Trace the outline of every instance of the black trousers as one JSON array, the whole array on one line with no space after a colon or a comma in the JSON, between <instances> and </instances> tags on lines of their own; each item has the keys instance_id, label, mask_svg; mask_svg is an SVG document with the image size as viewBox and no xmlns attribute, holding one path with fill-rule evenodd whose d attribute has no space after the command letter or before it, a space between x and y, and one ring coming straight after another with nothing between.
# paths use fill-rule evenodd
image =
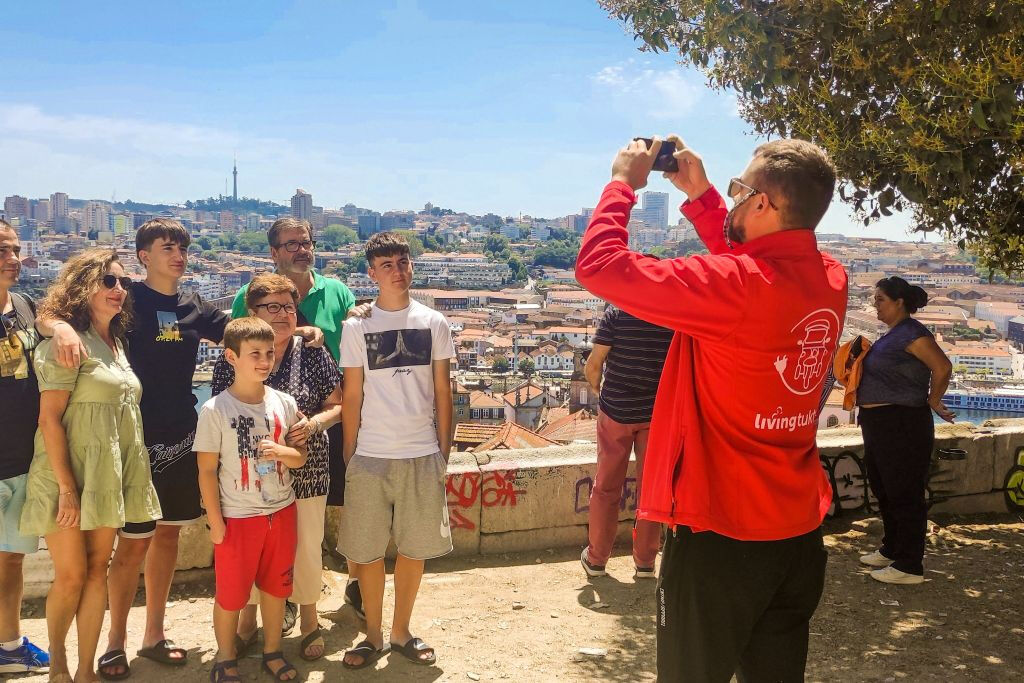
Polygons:
<instances>
[{"instance_id":1,"label":"black trousers","mask_svg":"<svg viewBox=\"0 0 1024 683\"><path fill-rule=\"evenodd\" d=\"M930 408L889 405L873 408L861 408L859 418L864 441L865 453L864 461L868 482L878 502L884 529L881 553L894 561L892 567L907 573L922 575L927 522L926 489L934 440L934 426Z\"/></svg>"},{"instance_id":2,"label":"black trousers","mask_svg":"<svg viewBox=\"0 0 1024 683\"><path fill-rule=\"evenodd\" d=\"M808 625L822 594L827 556L820 529L797 537L775 541L740 541L706 531L695 533L681 526L674 532L669 532L664 547L657 594L657 656L658 680L664 682L728 683L733 675L742 683L803 681L808 647Z\"/></svg>"}]
</instances>

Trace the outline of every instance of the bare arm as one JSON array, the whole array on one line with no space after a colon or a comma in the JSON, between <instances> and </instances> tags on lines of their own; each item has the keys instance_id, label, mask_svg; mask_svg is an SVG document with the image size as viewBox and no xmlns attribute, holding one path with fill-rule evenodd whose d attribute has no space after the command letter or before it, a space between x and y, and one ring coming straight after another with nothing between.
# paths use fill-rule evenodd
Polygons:
<instances>
[{"instance_id":1,"label":"bare arm","mask_svg":"<svg viewBox=\"0 0 1024 683\"><path fill-rule=\"evenodd\" d=\"M603 366L611 349L610 345L594 343L592 350L586 362L584 369L584 373L587 380L595 392L600 392L603 370Z\"/></svg>"},{"instance_id":2,"label":"bare arm","mask_svg":"<svg viewBox=\"0 0 1024 683\"><path fill-rule=\"evenodd\" d=\"M275 462L280 462L290 469L297 469L302 467L306 462L308 456L308 452L305 444L301 445L291 446L271 442L269 446L261 454L259 459L266 462L270 461Z\"/></svg>"},{"instance_id":3,"label":"bare arm","mask_svg":"<svg viewBox=\"0 0 1024 683\"><path fill-rule=\"evenodd\" d=\"M78 526L80 519L80 505L77 483L70 464L66 431L62 423L62 419L72 392L61 390L45 390L40 393L39 426L50 465L58 484L59 496L56 523L60 528L72 528Z\"/></svg>"},{"instance_id":4,"label":"bare arm","mask_svg":"<svg viewBox=\"0 0 1024 683\"><path fill-rule=\"evenodd\" d=\"M348 464L355 452L361 417L361 411L363 399L363 367L348 367L344 369L343 397L341 411L341 417L343 432L343 456L346 464Z\"/></svg>"},{"instance_id":5,"label":"bare arm","mask_svg":"<svg viewBox=\"0 0 1024 683\"><path fill-rule=\"evenodd\" d=\"M452 445L452 420L453 404L450 374L450 359L432 360L433 383L434 387L437 437L440 451L446 462L449 458Z\"/></svg>"},{"instance_id":6,"label":"bare arm","mask_svg":"<svg viewBox=\"0 0 1024 683\"><path fill-rule=\"evenodd\" d=\"M89 357L88 352L77 331L67 321L42 317L37 317L35 323L37 331L43 336L48 338L52 337L56 352L56 361L65 368L78 368L80 363Z\"/></svg>"},{"instance_id":7,"label":"bare arm","mask_svg":"<svg viewBox=\"0 0 1024 683\"><path fill-rule=\"evenodd\" d=\"M912 354L927 366L931 372L931 383L928 401L929 406L942 418L951 423L955 415L944 406L942 399L947 390L952 373L952 365L948 358L935 341L933 337L925 336L917 339L906 347L906 351Z\"/></svg>"},{"instance_id":8,"label":"bare arm","mask_svg":"<svg viewBox=\"0 0 1024 683\"><path fill-rule=\"evenodd\" d=\"M219 454L212 452L198 452L197 457L199 486L210 529L211 541L215 544L221 543L224 538L226 527L221 508L218 476Z\"/></svg>"}]
</instances>

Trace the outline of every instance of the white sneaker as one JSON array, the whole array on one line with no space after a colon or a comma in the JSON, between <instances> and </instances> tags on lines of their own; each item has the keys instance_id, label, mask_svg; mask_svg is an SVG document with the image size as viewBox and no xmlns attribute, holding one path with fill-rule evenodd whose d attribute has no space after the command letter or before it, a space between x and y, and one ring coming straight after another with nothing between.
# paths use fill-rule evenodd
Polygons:
<instances>
[{"instance_id":1,"label":"white sneaker","mask_svg":"<svg viewBox=\"0 0 1024 683\"><path fill-rule=\"evenodd\" d=\"M913 584L920 584L924 582L924 577L920 575L909 574L890 566L884 568L871 571L870 574L872 578L883 583L908 585Z\"/></svg>"},{"instance_id":2,"label":"white sneaker","mask_svg":"<svg viewBox=\"0 0 1024 683\"><path fill-rule=\"evenodd\" d=\"M859 561L863 564L868 566L880 568L887 567L892 564L893 560L886 557L879 551L876 550L868 554L860 556Z\"/></svg>"},{"instance_id":3,"label":"white sneaker","mask_svg":"<svg viewBox=\"0 0 1024 683\"><path fill-rule=\"evenodd\" d=\"M649 568L645 568L637 566L635 568L635 573L634 577L637 579L656 579L657 577L656 571L654 567Z\"/></svg>"},{"instance_id":4,"label":"white sneaker","mask_svg":"<svg viewBox=\"0 0 1024 683\"><path fill-rule=\"evenodd\" d=\"M607 575L607 573L604 565L595 565L590 562L587 551L589 547L585 547L582 551L580 560L583 568L589 577L602 577Z\"/></svg>"}]
</instances>

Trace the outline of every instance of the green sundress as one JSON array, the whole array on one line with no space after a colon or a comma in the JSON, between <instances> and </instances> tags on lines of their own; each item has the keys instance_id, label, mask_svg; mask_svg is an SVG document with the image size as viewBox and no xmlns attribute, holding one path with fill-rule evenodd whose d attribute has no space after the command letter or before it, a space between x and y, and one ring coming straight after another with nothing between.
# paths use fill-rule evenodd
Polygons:
<instances>
[{"instance_id":1,"label":"green sundress","mask_svg":"<svg viewBox=\"0 0 1024 683\"><path fill-rule=\"evenodd\" d=\"M80 529L121 528L127 522L145 522L161 518L161 510L152 480L148 455L144 440L140 410L141 383L132 371L120 340L115 353L91 328L80 336L90 356L76 369L67 369L57 363L52 339L41 342L35 351L34 362L40 391L63 390L71 393L62 421L67 437L70 464L77 484L81 507ZM58 530L56 523L59 489L44 443L41 430L36 429L34 455L28 475L26 498L21 517L21 534L42 536Z\"/></svg>"}]
</instances>

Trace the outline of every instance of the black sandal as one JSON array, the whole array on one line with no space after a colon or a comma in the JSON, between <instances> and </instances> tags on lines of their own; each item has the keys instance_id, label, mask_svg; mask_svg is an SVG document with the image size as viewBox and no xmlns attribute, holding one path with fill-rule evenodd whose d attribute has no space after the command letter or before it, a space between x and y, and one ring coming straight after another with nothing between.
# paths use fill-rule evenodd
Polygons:
<instances>
[{"instance_id":1,"label":"black sandal","mask_svg":"<svg viewBox=\"0 0 1024 683\"><path fill-rule=\"evenodd\" d=\"M185 666L187 663L187 650L177 646L171 639L164 639L151 646L142 648L137 651L138 656L150 659L159 663L171 666ZM171 657L172 653L180 653L181 657Z\"/></svg>"},{"instance_id":2,"label":"black sandal","mask_svg":"<svg viewBox=\"0 0 1024 683\"><path fill-rule=\"evenodd\" d=\"M326 645L325 642L320 655L310 656L306 654L307 648L311 646L319 638L323 643L322 632L319 625L315 630L303 637L300 642L300 657L306 661L315 661L323 656Z\"/></svg>"},{"instance_id":3,"label":"black sandal","mask_svg":"<svg viewBox=\"0 0 1024 683\"><path fill-rule=\"evenodd\" d=\"M282 651L275 651L277 652L264 653L262 657L262 666L265 672L273 676L278 681L286 681L297 680L298 676L291 678L282 678L283 675L292 672L297 672L294 666L287 661L284 657ZM268 666L268 662L280 659L284 663L276 672Z\"/></svg>"},{"instance_id":4,"label":"black sandal","mask_svg":"<svg viewBox=\"0 0 1024 683\"><path fill-rule=\"evenodd\" d=\"M237 660L233 659L231 660L216 661L211 669L209 678L211 683L241 683L242 679L236 674L228 674L226 669L233 668L237 668Z\"/></svg>"},{"instance_id":5,"label":"black sandal","mask_svg":"<svg viewBox=\"0 0 1024 683\"><path fill-rule=\"evenodd\" d=\"M125 650L116 649L118 650L111 650L102 655L97 662L97 668L99 676L104 680L109 681L117 681L127 679L131 673ZM120 673L106 673L104 669L122 666L125 670Z\"/></svg>"},{"instance_id":6,"label":"black sandal","mask_svg":"<svg viewBox=\"0 0 1024 683\"><path fill-rule=\"evenodd\" d=\"M375 663L383 656L390 652L390 646L388 645L378 650L369 640L364 640L359 643L353 648L345 652L342 662L345 667L352 670L361 669L370 666ZM351 654L364 658L362 662L358 664L351 664L344 658Z\"/></svg>"},{"instance_id":7,"label":"black sandal","mask_svg":"<svg viewBox=\"0 0 1024 683\"><path fill-rule=\"evenodd\" d=\"M416 664L427 665L432 665L436 663L437 659L434 649L426 644L419 637L413 637L403 645L391 643L391 648ZM428 654L429 656L425 658L419 655Z\"/></svg>"}]
</instances>

